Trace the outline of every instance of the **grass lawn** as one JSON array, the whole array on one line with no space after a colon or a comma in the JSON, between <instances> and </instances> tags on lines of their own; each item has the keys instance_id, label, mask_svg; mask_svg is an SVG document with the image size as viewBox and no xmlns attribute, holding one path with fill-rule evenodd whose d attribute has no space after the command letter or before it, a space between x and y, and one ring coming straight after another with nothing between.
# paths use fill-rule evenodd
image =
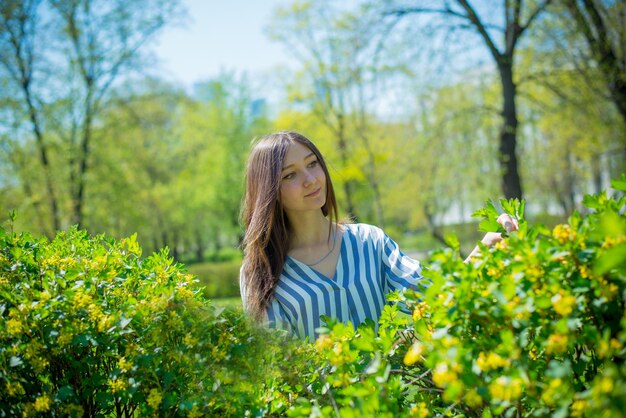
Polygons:
<instances>
[{"instance_id":1,"label":"grass lawn","mask_svg":"<svg viewBox=\"0 0 626 418\"><path fill-rule=\"evenodd\" d=\"M238 297L219 298L215 298L211 299L211 303L215 306L219 307L223 307L237 309L241 309L242 307L241 297L237 296Z\"/></svg>"}]
</instances>

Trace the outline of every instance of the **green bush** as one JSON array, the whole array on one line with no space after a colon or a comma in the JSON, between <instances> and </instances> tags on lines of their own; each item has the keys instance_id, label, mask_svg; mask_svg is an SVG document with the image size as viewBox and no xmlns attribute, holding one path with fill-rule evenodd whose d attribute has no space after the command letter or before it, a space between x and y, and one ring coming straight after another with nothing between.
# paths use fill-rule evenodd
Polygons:
<instances>
[{"instance_id":1,"label":"green bush","mask_svg":"<svg viewBox=\"0 0 626 418\"><path fill-rule=\"evenodd\" d=\"M328 319L328 329L316 342L315 367L298 369L305 391L291 390L291 397L307 400L293 402L288 408L290 415L379 416L454 416L481 417L560 416L621 417L626 409L626 310L626 198L615 200L603 194L584 199L591 213L584 217L574 212L567 224L556 225L552 230L541 226L530 228L523 218L523 204L503 201L503 206L520 219L520 231L493 248L482 248L483 254L466 264L452 249L437 251L425 265L432 284L423 298L412 292L393 295L393 299L411 308L412 317L401 314L397 305L385 307L377 333L373 324L364 324L356 330ZM497 228L495 208L491 205L478 212L486 229ZM626 191L626 181L613 182L615 187Z\"/></svg>"},{"instance_id":2,"label":"green bush","mask_svg":"<svg viewBox=\"0 0 626 418\"><path fill-rule=\"evenodd\" d=\"M102 236L93 237L75 229L60 234L51 242L0 230L0 416L276 416L409 417L444 416L485 417L581 416L621 417L626 409L626 214L626 198L609 198L604 194L584 199L589 211L584 217L574 212L566 223L550 229L539 225L531 228L523 217L523 204L502 201L504 208L518 217L521 231L465 264L454 249L438 250L425 264L425 273L433 282L423 297L410 291L390 296L410 309L411 315L402 314L396 303L385 308L378 324L369 321L356 329L328 318L321 337L313 344L301 343L251 325L240 311L215 307L198 292L196 280L162 252L143 258L134 237L117 242ZM493 230L497 213L490 205L479 212L483 227ZM614 182L614 187L626 192L626 180Z\"/></svg>"},{"instance_id":3,"label":"green bush","mask_svg":"<svg viewBox=\"0 0 626 418\"><path fill-rule=\"evenodd\" d=\"M186 273L163 252L141 259L139 247L133 237L116 242L103 236L91 237L85 232L74 229L60 233L52 242L0 230L0 416L135 416L156 415L179 416L242 415L246 411L260 408L261 385L252 384L266 375L263 368L265 334L252 328L241 313L213 307L192 288L193 277Z\"/></svg>"}]
</instances>

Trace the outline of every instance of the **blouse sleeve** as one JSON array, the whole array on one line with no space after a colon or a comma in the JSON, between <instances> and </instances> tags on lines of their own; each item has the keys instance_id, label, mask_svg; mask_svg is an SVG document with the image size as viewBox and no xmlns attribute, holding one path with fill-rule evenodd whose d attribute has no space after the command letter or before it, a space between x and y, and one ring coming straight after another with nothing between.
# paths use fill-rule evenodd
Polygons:
<instances>
[{"instance_id":1,"label":"blouse sleeve","mask_svg":"<svg viewBox=\"0 0 626 418\"><path fill-rule=\"evenodd\" d=\"M399 247L390 237L383 233L382 266L385 286L390 293L397 290L411 289L421 293L428 287L428 281L421 275L422 267L419 261L413 259L407 256L401 251Z\"/></svg>"}]
</instances>

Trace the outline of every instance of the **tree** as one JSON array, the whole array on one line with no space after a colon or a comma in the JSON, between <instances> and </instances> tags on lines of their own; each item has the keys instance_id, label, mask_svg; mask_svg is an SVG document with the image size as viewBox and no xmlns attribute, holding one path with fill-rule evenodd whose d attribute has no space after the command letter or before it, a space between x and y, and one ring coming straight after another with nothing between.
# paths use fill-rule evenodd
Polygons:
<instances>
[{"instance_id":1,"label":"tree","mask_svg":"<svg viewBox=\"0 0 626 418\"><path fill-rule=\"evenodd\" d=\"M376 222L383 226L384 218L376 154L370 121L374 117L377 104L381 102L383 79L398 71L399 67L390 56L383 57L385 51L382 47L387 32L374 25L373 8L365 7L355 11L337 6L328 1L314 2L297 2L287 9L280 9L269 29L273 38L285 44L303 66L295 82L290 86L292 100L305 104L332 133L339 156L339 160L343 168L349 167L359 144L367 157L361 161L358 172L345 171L352 176L343 180L345 210L350 217L356 218L358 210L357 197L359 185L358 178L362 176L367 180L370 199L374 203Z\"/></svg>"},{"instance_id":2,"label":"tree","mask_svg":"<svg viewBox=\"0 0 626 418\"><path fill-rule=\"evenodd\" d=\"M502 173L502 191L506 198L522 198L522 184L519 176L517 154L518 113L516 101L517 93L517 86L514 72L515 66L516 51L520 41L527 31L539 18L552 0L533 2L529 5L522 0L506 0L498 6L503 15L500 19L502 24L492 20L494 17L490 10L481 11L475 7L475 2L464 0L443 0L438 2L440 6L432 7L426 6L424 2L417 1L415 6L400 6L391 1L387 3L384 14L388 16L406 16L419 13L430 13L444 16L454 24L446 24L447 30L461 29L472 33L480 38L497 66L502 90L502 125L499 137L499 157Z\"/></svg>"},{"instance_id":3,"label":"tree","mask_svg":"<svg viewBox=\"0 0 626 418\"><path fill-rule=\"evenodd\" d=\"M39 161L43 171L48 203L50 208L52 232L46 226L42 231L51 236L53 231L59 229L61 225L58 200L55 191L49 152L49 147L44 136L42 109L43 104L35 91L38 87L36 78L41 76L43 70L39 58L42 38L40 32L43 28L39 8L43 0L6 0L0 6L0 53L0 63L6 72L9 80L19 95L19 103L14 102L9 112L13 114L16 123L23 118L28 119L29 129L34 137ZM29 179L23 177L21 182L27 194L31 194L34 188ZM36 199L35 210L42 219L44 215ZM5 144L10 144L11 140L5 137ZM16 161L12 158L14 165Z\"/></svg>"},{"instance_id":4,"label":"tree","mask_svg":"<svg viewBox=\"0 0 626 418\"><path fill-rule=\"evenodd\" d=\"M94 161L92 154L94 127L98 125L112 87L141 68L144 46L179 10L178 1L146 0L129 2L121 0L33 0L21 1L9 0L1 4L0 57L3 71L0 76L9 81L13 89L20 92L18 105L11 111L15 124L13 144L23 144L34 138L39 158L35 164L42 168L49 203L52 229L59 229L67 222L83 225L85 220L84 210L89 168ZM21 178L24 188L35 189L39 186L26 183L26 178ZM27 124L29 134L23 129Z\"/></svg>"},{"instance_id":5,"label":"tree","mask_svg":"<svg viewBox=\"0 0 626 418\"><path fill-rule=\"evenodd\" d=\"M177 3L160 0L127 1L121 0L110 1L94 0L51 0L51 7L60 16L63 34L66 38L66 56L69 60L68 70L72 75L73 85L69 93L71 110L73 117L67 138L70 148L69 172L72 203L72 223L80 225L83 223L83 210L87 173L90 162L90 149L93 138L93 128L110 87L125 73L132 72L139 63L140 48L164 26L167 17L176 10Z\"/></svg>"},{"instance_id":6,"label":"tree","mask_svg":"<svg viewBox=\"0 0 626 418\"><path fill-rule=\"evenodd\" d=\"M556 202L562 209L563 214L569 213L576 208L582 210L582 199L585 194L598 193L609 187L609 180L623 172L626 147L626 122L612 99L606 80L599 66L591 56L584 34L579 30L562 2L558 2L546 16L540 29L533 33L532 46L525 48L518 53L518 81L520 88L520 113L526 128L521 133L524 138L522 149L523 156L522 174L535 203L544 202L544 210L555 207ZM621 28L616 27L613 32L616 37Z\"/></svg>"},{"instance_id":7,"label":"tree","mask_svg":"<svg viewBox=\"0 0 626 418\"><path fill-rule=\"evenodd\" d=\"M561 0L573 18L570 22L584 37L588 45L588 54L594 60L605 80L609 94L626 124L626 4L622 1L574 0Z\"/></svg>"},{"instance_id":8,"label":"tree","mask_svg":"<svg viewBox=\"0 0 626 418\"><path fill-rule=\"evenodd\" d=\"M223 74L215 78L196 85L194 97L182 110L178 128L180 139L188 155L184 169L180 172L179 181L175 185L186 197L184 214L176 210L185 220L188 239L194 248L197 260L204 258L204 250L211 247L215 256L223 245L238 246L242 237L242 233L239 221L240 206L243 195L245 165L251 140L269 130L264 100L253 96L253 88L244 76L238 77L233 74Z\"/></svg>"}]
</instances>

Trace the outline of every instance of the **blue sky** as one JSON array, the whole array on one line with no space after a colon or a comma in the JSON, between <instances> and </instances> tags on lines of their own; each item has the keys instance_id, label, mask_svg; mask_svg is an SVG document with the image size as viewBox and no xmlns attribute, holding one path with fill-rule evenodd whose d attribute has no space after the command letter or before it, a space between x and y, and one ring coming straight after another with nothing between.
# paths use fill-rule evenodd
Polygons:
<instances>
[{"instance_id":1,"label":"blue sky","mask_svg":"<svg viewBox=\"0 0 626 418\"><path fill-rule=\"evenodd\" d=\"M271 41L263 32L277 6L289 4L291 0L182 0L188 12L188 17L185 22L177 27L167 26L158 39L154 50L160 62L158 75L163 78L190 86L197 81L206 80L217 75L222 71L246 72L252 76L266 72L279 65L288 63L288 53L282 45Z\"/></svg>"}]
</instances>

